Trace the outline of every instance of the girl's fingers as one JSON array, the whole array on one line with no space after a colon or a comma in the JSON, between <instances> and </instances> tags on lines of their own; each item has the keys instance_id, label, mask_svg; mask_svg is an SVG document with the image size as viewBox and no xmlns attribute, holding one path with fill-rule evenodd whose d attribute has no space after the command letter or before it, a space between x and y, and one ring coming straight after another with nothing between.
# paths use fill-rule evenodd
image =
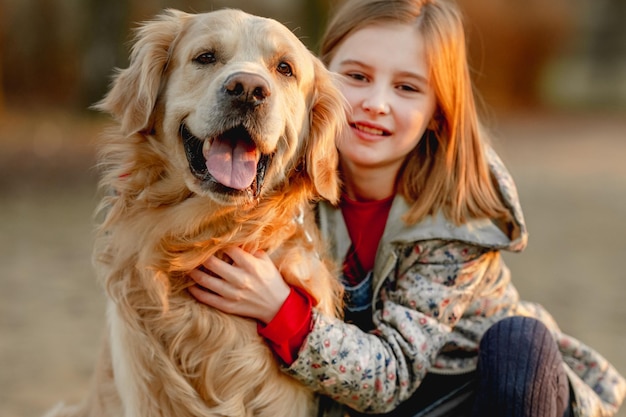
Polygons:
<instances>
[{"instance_id":1,"label":"girl's fingers","mask_svg":"<svg viewBox=\"0 0 626 417\"><path fill-rule=\"evenodd\" d=\"M233 285L240 285L240 273L238 273L238 268L234 264L232 265L220 259L215 256L210 256L203 264L204 267L217 276Z\"/></svg>"},{"instance_id":2,"label":"girl's fingers","mask_svg":"<svg viewBox=\"0 0 626 417\"><path fill-rule=\"evenodd\" d=\"M220 278L204 272L200 270L196 269L190 272L189 275L197 284L223 298L227 293L233 292L229 290L229 283L226 281Z\"/></svg>"},{"instance_id":3,"label":"girl's fingers","mask_svg":"<svg viewBox=\"0 0 626 417\"><path fill-rule=\"evenodd\" d=\"M227 313L233 313L230 310L230 305L226 299L217 294L204 290L197 286L192 286L188 288L189 293L197 300L202 303Z\"/></svg>"},{"instance_id":4,"label":"girl's fingers","mask_svg":"<svg viewBox=\"0 0 626 417\"><path fill-rule=\"evenodd\" d=\"M190 271L188 275L199 285L203 287L208 288L210 284L210 275L198 269L193 269L195 270Z\"/></svg>"},{"instance_id":5,"label":"girl's fingers","mask_svg":"<svg viewBox=\"0 0 626 417\"><path fill-rule=\"evenodd\" d=\"M233 264L239 266L243 269L248 270L253 269L255 264L255 255L252 254L237 246L233 246L225 249L224 252L233 260Z\"/></svg>"}]
</instances>

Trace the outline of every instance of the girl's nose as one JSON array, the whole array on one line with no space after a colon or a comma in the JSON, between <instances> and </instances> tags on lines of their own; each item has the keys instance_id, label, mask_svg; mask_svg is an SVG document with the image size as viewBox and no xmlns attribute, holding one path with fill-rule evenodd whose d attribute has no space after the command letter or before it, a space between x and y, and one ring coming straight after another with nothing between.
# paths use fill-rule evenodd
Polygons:
<instances>
[{"instance_id":1,"label":"girl's nose","mask_svg":"<svg viewBox=\"0 0 626 417\"><path fill-rule=\"evenodd\" d=\"M362 103L362 107L365 111L381 115L388 114L390 111L390 106L386 97L384 93L380 91L371 91L371 93L368 97L364 99Z\"/></svg>"}]
</instances>

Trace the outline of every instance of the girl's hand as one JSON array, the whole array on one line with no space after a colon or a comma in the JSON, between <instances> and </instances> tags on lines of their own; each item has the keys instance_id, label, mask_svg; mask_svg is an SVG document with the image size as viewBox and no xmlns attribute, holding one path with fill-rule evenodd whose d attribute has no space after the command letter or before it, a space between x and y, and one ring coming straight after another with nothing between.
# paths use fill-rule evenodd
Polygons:
<instances>
[{"instance_id":1,"label":"girl's hand","mask_svg":"<svg viewBox=\"0 0 626 417\"><path fill-rule=\"evenodd\" d=\"M231 247L224 251L233 261L232 265L214 256L206 260L202 265L209 273L197 268L188 274L198 285L190 287L189 291L194 298L203 303L227 313L256 319L266 324L272 320L288 297L290 290L273 262L265 252L259 251L253 254L249 253L238 247Z\"/></svg>"}]
</instances>

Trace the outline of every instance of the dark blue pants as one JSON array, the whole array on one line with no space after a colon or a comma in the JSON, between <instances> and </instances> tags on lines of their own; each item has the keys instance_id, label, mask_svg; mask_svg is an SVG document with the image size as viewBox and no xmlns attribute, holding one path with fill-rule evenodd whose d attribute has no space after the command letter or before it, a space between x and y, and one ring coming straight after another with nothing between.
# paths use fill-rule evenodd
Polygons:
<instances>
[{"instance_id":1,"label":"dark blue pants","mask_svg":"<svg viewBox=\"0 0 626 417\"><path fill-rule=\"evenodd\" d=\"M480 343L477 371L468 374L448 376L449 375L428 374L412 398L403 403L394 411L383 416L407 417L571 417L569 383L557 345L549 331L540 321L531 318L515 316L501 320L491 327L484 335ZM354 416L364 416L359 413L350 413Z\"/></svg>"},{"instance_id":2,"label":"dark blue pants","mask_svg":"<svg viewBox=\"0 0 626 417\"><path fill-rule=\"evenodd\" d=\"M559 350L550 332L540 321L525 317L511 317L497 323L485 333L480 343L474 404L471 415L485 417L558 417L570 415L570 387Z\"/></svg>"}]
</instances>

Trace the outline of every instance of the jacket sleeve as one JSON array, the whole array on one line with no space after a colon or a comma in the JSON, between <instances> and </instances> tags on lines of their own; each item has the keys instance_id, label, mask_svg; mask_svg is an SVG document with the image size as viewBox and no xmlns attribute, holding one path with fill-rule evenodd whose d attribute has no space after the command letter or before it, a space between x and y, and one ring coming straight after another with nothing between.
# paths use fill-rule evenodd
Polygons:
<instances>
[{"instance_id":1,"label":"jacket sleeve","mask_svg":"<svg viewBox=\"0 0 626 417\"><path fill-rule=\"evenodd\" d=\"M477 275L485 268L475 266L480 253L457 243L445 243L437 242L438 257L430 250L430 256L419 256L408 264L399 262L390 276L384 278L374 310L373 320L377 329L370 333L365 333L358 328L339 319L327 317L315 312L313 328L299 352L298 358L286 371L305 385L361 412L380 413L391 411L400 403L409 398L417 388L432 365L439 351L446 343L455 322L471 300L472 281L481 280ZM454 304L434 294L450 294L450 291L438 291L437 286L448 286L462 284ZM439 303L440 309L434 308L433 303ZM457 257L465 249L463 256Z\"/></svg>"}]
</instances>

